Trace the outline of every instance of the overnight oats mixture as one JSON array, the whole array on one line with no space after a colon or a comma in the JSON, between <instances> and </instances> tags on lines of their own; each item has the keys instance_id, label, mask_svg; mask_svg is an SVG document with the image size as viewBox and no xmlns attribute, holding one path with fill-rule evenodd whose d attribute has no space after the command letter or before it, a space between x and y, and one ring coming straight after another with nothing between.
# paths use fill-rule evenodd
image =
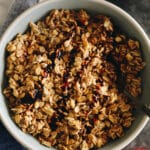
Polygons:
<instances>
[{"instance_id":1,"label":"overnight oats mixture","mask_svg":"<svg viewBox=\"0 0 150 150\"><path fill-rule=\"evenodd\" d=\"M11 41L7 44L6 72L8 83L4 90L5 95L9 101L9 107L11 111L11 115L15 123L20 127L23 132L30 134L36 138L42 144L48 147L54 147L60 150L87 150L100 147L113 140L121 137L125 134L125 130L130 127L134 119L133 111L134 107L131 100L124 93L125 90L134 97L141 95L141 81L140 72L145 66L140 49L140 45L138 41L132 39L117 29L109 17L100 14L93 16L89 14L84 10L53 10L42 20L36 23L30 22L28 30L23 34L19 34Z\"/></svg>"}]
</instances>

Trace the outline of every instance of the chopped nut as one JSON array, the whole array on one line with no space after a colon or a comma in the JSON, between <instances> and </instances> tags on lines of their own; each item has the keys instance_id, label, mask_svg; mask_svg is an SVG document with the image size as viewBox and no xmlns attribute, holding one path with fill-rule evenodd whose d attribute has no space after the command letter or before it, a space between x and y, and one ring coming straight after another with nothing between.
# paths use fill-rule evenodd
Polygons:
<instances>
[{"instance_id":1,"label":"chopped nut","mask_svg":"<svg viewBox=\"0 0 150 150\"><path fill-rule=\"evenodd\" d=\"M81 150L89 150L88 143L87 145L86 141L83 141L81 146Z\"/></svg>"},{"instance_id":2,"label":"chopped nut","mask_svg":"<svg viewBox=\"0 0 150 150\"><path fill-rule=\"evenodd\" d=\"M54 111L52 108L48 107L43 107L42 110L44 112L51 117L52 115L53 117Z\"/></svg>"},{"instance_id":3,"label":"chopped nut","mask_svg":"<svg viewBox=\"0 0 150 150\"><path fill-rule=\"evenodd\" d=\"M126 56L126 58L128 61L132 61L133 58L131 54L129 52Z\"/></svg>"},{"instance_id":4,"label":"chopped nut","mask_svg":"<svg viewBox=\"0 0 150 150\"><path fill-rule=\"evenodd\" d=\"M118 37L115 37L115 41L119 43L120 41L121 43L122 39L120 36L116 36Z\"/></svg>"}]
</instances>

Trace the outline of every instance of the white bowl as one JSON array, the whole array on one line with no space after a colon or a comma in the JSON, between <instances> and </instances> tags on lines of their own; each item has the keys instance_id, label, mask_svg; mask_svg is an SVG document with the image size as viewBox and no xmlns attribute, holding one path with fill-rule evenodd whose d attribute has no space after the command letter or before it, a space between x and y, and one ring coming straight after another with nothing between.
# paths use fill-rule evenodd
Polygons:
<instances>
[{"instance_id":1,"label":"white bowl","mask_svg":"<svg viewBox=\"0 0 150 150\"><path fill-rule=\"evenodd\" d=\"M116 6L108 2L101 0L82 0L78 1L74 0L51 0L37 5L31 8L26 11L15 20L9 27L1 39L0 44L0 61L1 59L0 68L0 85L1 83L0 90L0 116L3 123L10 133L24 146L29 149L36 150L49 150L54 148L48 148L40 144L36 139L29 135L22 132L16 125L12 120L9 114L7 103L3 94L2 95L3 86L3 82L5 77L4 73L5 65L5 49L6 45L17 33L25 31L30 21L36 21L46 14L52 9L56 8L57 9L61 8L72 9L76 9L83 8L93 13L101 13L110 16L115 22L119 26L128 34L132 37L134 37L140 41L141 45L141 50L142 48L144 58L146 62L146 67L143 72L143 93L139 100L141 101L141 105L145 103L150 103L150 96L149 92L150 86L150 82L149 78L150 74L150 42L147 36L143 30L137 22L129 15L124 11ZM145 126L149 118L145 114L140 111L136 111L136 118L131 128L127 130L125 136L120 139L114 141L101 148L101 150L119 150L123 148L131 142L141 131Z\"/></svg>"}]
</instances>

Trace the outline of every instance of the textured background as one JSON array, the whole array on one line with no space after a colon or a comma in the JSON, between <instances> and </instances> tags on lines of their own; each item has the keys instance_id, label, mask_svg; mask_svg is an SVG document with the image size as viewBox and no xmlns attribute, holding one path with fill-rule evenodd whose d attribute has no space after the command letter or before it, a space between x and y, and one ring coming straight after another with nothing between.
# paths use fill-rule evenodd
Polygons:
<instances>
[{"instance_id":1,"label":"textured background","mask_svg":"<svg viewBox=\"0 0 150 150\"><path fill-rule=\"evenodd\" d=\"M107 0L117 5L126 11L138 21L140 25L144 28L145 31L148 35L150 38L150 0ZM0 36L1 36L9 24L22 12L28 8L34 5L39 1L37 0L14 0L14 2L3 25L1 26L0 27ZM26 150L9 134L1 123L0 124L0 150ZM131 143L123 150L143 150L141 149L136 149L139 147L144 147L148 150L150 150L150 120L149 122L140 135Z\"/></svg>"}]
</instances>

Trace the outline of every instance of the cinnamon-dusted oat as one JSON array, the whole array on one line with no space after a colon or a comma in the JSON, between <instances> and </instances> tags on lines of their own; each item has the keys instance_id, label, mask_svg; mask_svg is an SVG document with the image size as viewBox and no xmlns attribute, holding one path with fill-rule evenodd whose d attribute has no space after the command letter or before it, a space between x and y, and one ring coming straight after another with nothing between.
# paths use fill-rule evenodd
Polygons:
<instances>
[{"instance_id":1,"label":"cinnamon-dusted oat","mask_svg":"<svg viewBox=\"0 0 150 150\"><path fill-rule=\"evenodd\" d=\"M124 94L123 90L127 91L132 95L136 97L141 93L141 78L138 73L143 69L145 64L141 54L139 42L128 37L122 33L117 33L116 29L109 17L102 15L93 16L89 14L84 10L76 11L75 10L52 10L48 16L43 20L36 23L29 23L30 29L23 34L18 34L15 39L9 42L6 49L8 53L6 64L6 74L8 78L8 83L4 91L5 96L9 99L9 103L13 118L16 124L20 127L22 131L30 134L37 138L43 145L57 148L61 150L74 150L78 149L87 150L94 148L101 147L111 140L122 137L125 133L125 129L130 127L134 119L133 110L130 99Z\"/></svg>"}]
</instances>

